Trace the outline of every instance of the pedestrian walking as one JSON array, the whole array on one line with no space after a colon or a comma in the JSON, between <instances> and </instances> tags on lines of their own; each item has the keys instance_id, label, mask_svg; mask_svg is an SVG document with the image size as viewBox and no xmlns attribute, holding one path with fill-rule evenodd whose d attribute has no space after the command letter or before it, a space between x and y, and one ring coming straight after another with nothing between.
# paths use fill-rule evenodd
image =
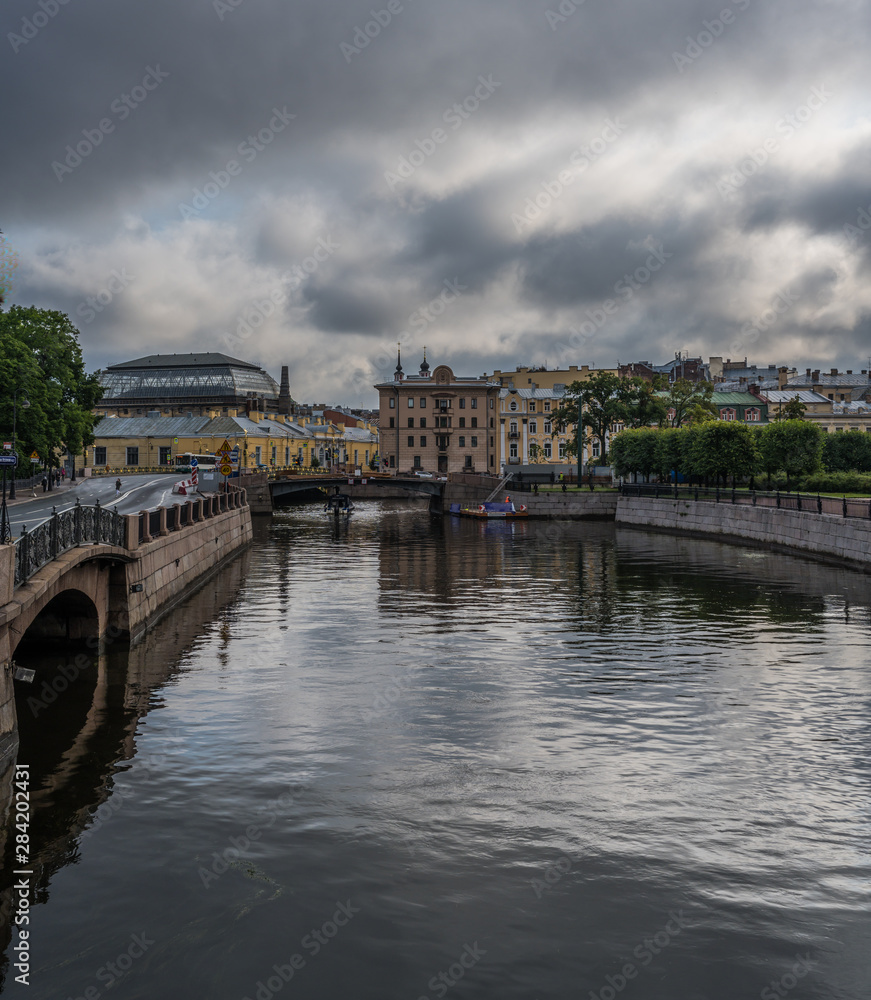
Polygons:
<instances>
[{"instance_id":1,"label":"pedestrian walking","mask_svg":"<svg viewBox=\"0 0 871 1000\"><path fill-rule=\"evenodd\" d=\"M115 484L115 494L116 498L120 497L122 488L122 484L120 478L117 478Z\"/></svg>"},{"instance_id":2,"label":"pedestrian walking","mask_svg":"<svg viewBox=\"0 0 871 1000\"><path fill-rule=\"evenodd\" d=\"M60 471L61 479L63 481L65 481L66 475L65 467L62 467Z\"/></svg>"},{"instance_id":3,"label":"pedestrian walking","mask_svg":"<svg viewBox=\"0 0 871 1000\"><path fill-rule=\"evenodd\" d=\"M47 491L48 484L48 481L46 475L43 475L41 480L43 493Z\"/></svg>"}]
</instances>

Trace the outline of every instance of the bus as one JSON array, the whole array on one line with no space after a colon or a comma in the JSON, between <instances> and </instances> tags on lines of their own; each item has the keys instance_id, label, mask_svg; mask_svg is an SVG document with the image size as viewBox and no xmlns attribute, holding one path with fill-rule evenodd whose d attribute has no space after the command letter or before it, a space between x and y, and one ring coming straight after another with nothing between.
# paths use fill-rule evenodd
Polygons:
<instances>
[{"instance_id":1,"label":"bus","mask_svg":"<svg viewBox=\"0 0 871 1000\"><path fill-rule=\"evenodd\" d=\"M200 454L187 452L176 455L174 460L175 470L180 473L190 473L192 468L192 459L196 459L198 467L201 471L213 471L216 465L216 459L214 454Z\"/></svg>"}]
</instances>

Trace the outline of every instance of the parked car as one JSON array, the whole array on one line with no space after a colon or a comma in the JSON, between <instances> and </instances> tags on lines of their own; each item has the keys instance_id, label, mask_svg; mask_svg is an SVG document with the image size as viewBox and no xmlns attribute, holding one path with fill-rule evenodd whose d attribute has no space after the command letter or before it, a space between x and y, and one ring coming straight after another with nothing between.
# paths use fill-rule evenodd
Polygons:
<instances>
[{"instance_id":1,"label":"parked car","mask_svg":"<svg viewBox=\"0 0 871 1000\"><path fill-rule=\"evenodd\" d=\"M432 473L424 471L415 471L415 476L422 478L434 478Z\"/></svg>"}]
</instances>

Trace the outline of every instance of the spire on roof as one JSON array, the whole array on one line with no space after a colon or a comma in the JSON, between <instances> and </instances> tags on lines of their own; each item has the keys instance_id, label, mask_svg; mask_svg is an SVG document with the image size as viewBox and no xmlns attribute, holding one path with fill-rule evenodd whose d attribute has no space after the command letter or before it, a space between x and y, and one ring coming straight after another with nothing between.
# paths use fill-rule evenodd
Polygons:
<instances>
[{"instance_id":1,"label":"spire on roof","mask_svg":"<svg viewBox=\"0 0 871 1000\"><path fill-rule=\"evenodd\" d=\"M397 364L394 375L394 381L400 381L404 378L401 362L401 343L398 341L397 350Z\"/></svg>"},{"instance_id":2,"label":"spire on roof","mask_svg":"<svg viewBox=\"0 0 871 1000\"><path fill-rule=\"evenodd\" d=\"M419 373L421 377L428 377L430 373L430 367L426 359L426 348L424 345L423 352L423 360L421 364Z\"/></svg>"}]
</instances>

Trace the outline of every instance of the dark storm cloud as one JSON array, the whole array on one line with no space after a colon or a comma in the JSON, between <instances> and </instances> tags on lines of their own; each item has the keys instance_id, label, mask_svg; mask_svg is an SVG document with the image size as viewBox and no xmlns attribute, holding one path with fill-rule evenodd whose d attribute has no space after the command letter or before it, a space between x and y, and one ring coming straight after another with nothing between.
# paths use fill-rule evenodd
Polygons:
<instances>
[{"instance_id":1,"label":"dark storm cloud","mask_svg":"<svg viewBox=\"0 0 871 1000\"><path fill-rule=\"evenodd\" d=\"M671 256L598 331L590 349L599 363L688 347L702 353L724 353L773 295L791 282L802 289L801 305L758 346L775 362L799 345L845 362L867 334L867 236L846 241L843 230L871 200L865 103L870 20L868 1L667 0L655 5L597 0L489 0L472 6L452 0L393 0L383 3L246 0L121 2L9 0L0 15L6 145L0 166L6 235L22 254L14 297L70 310L93 366L166 343L216 350L250 310L279 288L287 296L255 336L236 345L235 353L273 364L291 340L316 394L340 396L348 370L365 368L373 339L391 343L415 318L415 342L438 344L473 370L505 366L520 344L543 356L603 300L657 248ZM136 276L129 289L87 323L76 310L124 265ZM310 257L322 240L337 248L290 286L281 277ZM768 159L729 192L723 184L759 148L769 148ZM421 321L446 282L463 286L444 312ZM523 212L547 191L560 191L534 219ZM802 110L815 92L830 94L808 118ZM403 161L412 167L397 183L388 179ZM601 141L608 122L621 123L613 140ZM798 113L791 133L781 124Z\"/></svg>"}]
</instances>

